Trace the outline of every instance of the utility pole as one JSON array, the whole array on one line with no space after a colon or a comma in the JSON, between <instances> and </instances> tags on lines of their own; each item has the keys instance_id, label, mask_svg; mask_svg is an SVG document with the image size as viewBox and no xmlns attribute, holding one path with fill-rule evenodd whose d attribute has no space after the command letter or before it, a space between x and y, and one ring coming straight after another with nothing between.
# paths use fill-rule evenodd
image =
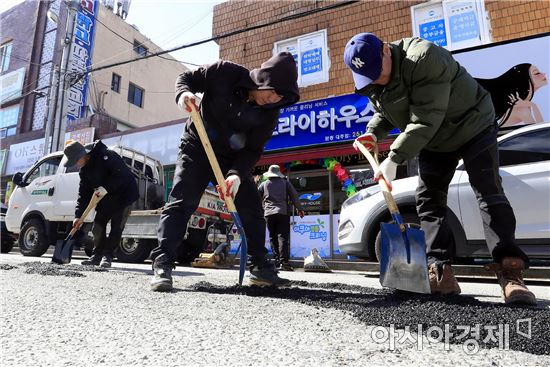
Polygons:
<instances>
[{"instance_id":1,"label":"utility pole","mask_svg":"<svg viewBox=\"0 0 550 367\"><path fill-rule=\"evenodd\" d=\"M55 106L55 121L48 120L48 125L54 122L51 150L54 151L59 150L62 139L61 134L64 132L66 124L66 105L64 102L69 83L68 66L70 49L73 42L74 37L75 15L80 3L78 0L63 0L67 7L66 31L63 43L63 48L61 64L57 86L57 96ZM50 113L48 113L48 117L50 117Z\"/></svg>"},{"instance_id":2,"label":"utility pole","mask_svg":"<svg viewBox=\"0 0 550 367\"><path fill-rule=\"evenodd\" d=\"M52 126L54 121L57 99L57 95L59 87L59 77L60 71L58 65L55 65L53 74L51 79L50 88L48 99L48 111L46 123L45 134L45 140L43 154L46 155L52 151L50 147L52 131Z\"/></svg>"}]
</instances>

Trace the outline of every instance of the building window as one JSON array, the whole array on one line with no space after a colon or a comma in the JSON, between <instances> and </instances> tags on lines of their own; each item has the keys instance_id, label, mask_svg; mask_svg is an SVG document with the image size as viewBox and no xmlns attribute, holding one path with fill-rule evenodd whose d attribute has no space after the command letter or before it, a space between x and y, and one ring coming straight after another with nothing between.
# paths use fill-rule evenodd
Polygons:
<instances>
[{"instance_id":1,"label":"building window","mask_svg":"<svg viewBox=\"0 0 550 367\"><path fill-rule=\"evenodd\" d=\"M327 44L327 34L326 29L293 38L280 41L274 44L273 53L276 54L280 52L288 52L292 54L297 65L298 75L298 87L305 87L317 84L324 83L329 81L329 74L330 62Z\"/></svg>"},{"instance_id":2,"label":"building window","mask_svg":"<svg viewBox=\"0 0 550 367\"><path fill-rule=\"evenodd\" d=\"M131 83L129 84L128 95L128 102L129 102L139 107L143 107L143 100L144 90L135 85Z\"/></svg>"},{"instance_id":3,"label":"building window","mask_svg":"<svg viewBox=\"0 0 550 367\"><path fill-rule=\"evenodd\" d=\"M439 0L412 6L411 9L413 33L414 36L423 38L450 50L454 50L477 46L491 42L491 37L489 21L483 0Z\"/></svg>"},{"instance_id":4,"label":"building window","mask_svg":"<svg viewBox=\"0 0 550 367\"><path fill-rule=\"evenodd\" d=\"M120 87L121 77L118 75L114 73L112 75L111 90L116 91L114 92L120 93Z\"/></svg>"},{"instance_id":5,"label":"building window","mask_svg":"<svg viewBox=\"0 0 550 367\"><path fill-rule=\"evenodd\" d=\"M1 45L0 48L0 72L5 72L9 67L10 58L12 46L12 42L11 42Z\"/></svg>"},{"instance_id":6,"label":"building window","mask_svg":"<svg viewBox=\"0 0 550 367\"><path fill-rule=\"evenodd\" d=\"M147 55L148 53L148 48L146 47L138 41L136 40L134 40L134 49L137 54L143 57Z\"/></svg>"},{"instance_id":7,"label":"building window","mask_svg":"<svg viewBox=\"0 0 550 367\"><path fill-rule=\"evenodd\" d=\"M6 108L0 109L0 138L4 138L10 136L16 135L16 129L18 121L20 106L18 103L17 105L8 107Z\"/></svg>"}]
</instances>

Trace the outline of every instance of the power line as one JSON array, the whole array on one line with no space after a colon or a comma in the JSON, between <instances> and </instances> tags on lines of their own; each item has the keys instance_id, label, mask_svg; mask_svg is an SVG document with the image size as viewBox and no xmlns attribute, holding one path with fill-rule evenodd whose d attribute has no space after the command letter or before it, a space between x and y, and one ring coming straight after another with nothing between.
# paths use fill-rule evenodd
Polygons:
<instances>
[{"instance_id":1,"label":"power line","mask_svg":"<svg viewBox=\"0 0 550 367\"><path fill-rule=\"evenodd\" d=\"M131 41L127 39L115 31L105 24L98 19L100 18L96 18L96 21L102 25L118 37L132 45L134 48L138 46L145 46L149 41L141 43L140 43L136 45ZM160 56L157 57L162 58L162 59L174 62L178 62L195 66L201 66L196 64L188 62L182 61L172 58L168 58Z\"/></svg>"},{"instance_id":2,"label":"power line","mask_svg":"<svg viewBox=\"0 0 550 367\"><path fill-rule=\"evenodd\" d=\"M80 78L87 74L109 68L126 64L161 55L183 49L218 40L230 37L239 34L266 27L287 21L297 19L321 12L331 10L358 2L361 0L350 0L341 2L331 5L298 13L281 18L277 20L256 25L233 31L207 39L191 43L178 46L174 48L154 53L141 57L128 60L90 69L90 70L80 73Z\"/></svg>"}]
</instances>

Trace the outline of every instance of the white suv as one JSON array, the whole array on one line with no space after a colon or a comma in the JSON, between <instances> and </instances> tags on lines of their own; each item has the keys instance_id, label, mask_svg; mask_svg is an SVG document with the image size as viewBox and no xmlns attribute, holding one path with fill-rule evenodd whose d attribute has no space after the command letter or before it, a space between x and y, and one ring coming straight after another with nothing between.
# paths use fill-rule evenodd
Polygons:
<instances>
[{"instance_id":1,"label":"white suv","mask_svg":"<svg viewBox=\"0 0 550 367\"><path fill-rule=\"evenodd\" d=\"M532 258L550 258L550 123L541 123L520 128L499 138L500 172L505 192L514 210L517 222L516 233L517 244ZM344 202L341 210L338 239L341 251L345 253L363 258L377 258L380 253L380 238L379 234L380 222L389 222L391 219L378 184L362 190ZM456 245L456 256L457 261L490 256L485 243L483 226L477 201L468 179L468 174L460 163L450 184L448 194L449 222L452 228ZM419 224L415 202L415 192L418 182L418 176L393 181L392 193L406 222Z\"/></svg>"}]
</instances>

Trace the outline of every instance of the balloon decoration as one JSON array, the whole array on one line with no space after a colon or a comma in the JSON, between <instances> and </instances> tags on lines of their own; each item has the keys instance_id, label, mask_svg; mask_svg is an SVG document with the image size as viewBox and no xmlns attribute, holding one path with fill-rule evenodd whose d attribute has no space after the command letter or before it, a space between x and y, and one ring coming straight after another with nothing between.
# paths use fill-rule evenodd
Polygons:
<instances>
[{"instance_id":1,"label":"balloon decoration","mask_svg":"<svg viewBox=\"0 0 550 367\"><path fill-rule=\"evenodd\" d=\"M354 184L351 178L347 169L343 167L335 158L327 158L319 160L315 159L299 161L295 161L284 164L286 170L287 169L300 165L319 165L325 168L329 171L334 173L342 185L342 191L345 191L347 196L350 197L357 193L357 189Z\"/></svg>"}]
</instances>

